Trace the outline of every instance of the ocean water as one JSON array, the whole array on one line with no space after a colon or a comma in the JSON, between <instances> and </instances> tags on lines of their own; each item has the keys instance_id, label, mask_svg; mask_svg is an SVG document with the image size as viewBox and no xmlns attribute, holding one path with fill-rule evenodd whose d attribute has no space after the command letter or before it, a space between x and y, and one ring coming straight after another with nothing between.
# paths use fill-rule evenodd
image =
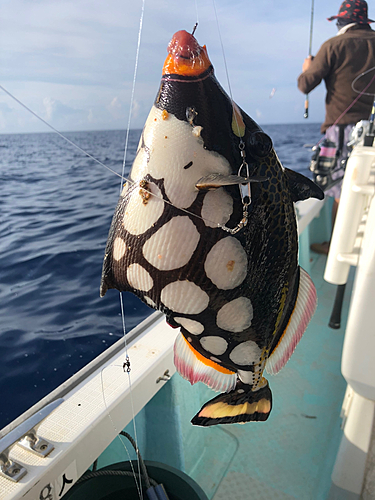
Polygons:
<instances>
[{"instance_id":1,"label":"ocean water","mask_svg":"<svg viewBox=\"0 0 375 500\"><path fill-rule=\"evenodd\" d=\"M0 135L0 256L0 429L26 410L123 336L118 291L109 290L103 299L98 296L102 263L108 231L120 190L120 179L68 144L55 133ZM320 139L319 124L305 124L293 125L270 125L262 127L272 137L277 154L285 166L307 175L311 152L304 144L314 144ZM125 131L98 131L90 132L66 133L67 137L113 170L121 173L125 136ZM124 296L127 332L153 311L131 294L127 292ZM134 158L141 130L133 130L130 134L126 168L127 173Z\"/></svg>"}]
</instances>

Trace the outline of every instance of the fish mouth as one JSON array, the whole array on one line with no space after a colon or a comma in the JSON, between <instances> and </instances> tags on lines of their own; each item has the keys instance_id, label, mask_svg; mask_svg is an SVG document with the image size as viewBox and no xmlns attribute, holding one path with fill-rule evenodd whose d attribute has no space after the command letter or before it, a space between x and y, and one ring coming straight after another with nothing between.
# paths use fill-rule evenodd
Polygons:
<instances>
[{"instance_id":1,"label":"fish mouth","mask_svg":"<svg viewBox=\"0 0 375 500\"><path fill-rule=\"evenodd\" d=\"M200 46L194 36L182 29L174 34L168 46L168 54L163 67L163 75L199 76L211 66L211 63L208 56L206 46Z\"/></svg>"}]
</instances>

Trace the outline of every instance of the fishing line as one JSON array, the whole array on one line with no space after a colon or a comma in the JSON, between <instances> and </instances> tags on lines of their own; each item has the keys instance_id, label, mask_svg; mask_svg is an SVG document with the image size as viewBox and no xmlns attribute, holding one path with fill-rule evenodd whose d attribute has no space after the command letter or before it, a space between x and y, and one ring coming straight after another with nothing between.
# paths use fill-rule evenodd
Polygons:
<instances>
[{"instance_id":1,"label":"fishing line","mask_svg":"<svg viewBox=\"0 0 375 500\"><path fill-rule=\"evenodd\" d=\"M103 400L107 414L116 433L118 438L119 438L121 443L124 448L129 459L130 466L132 470L139 498L143 499L143 493L142 488L141 479L139 479L139 485L138 483L136 474L131 458L130 454L125 444L121 438L120 432L118 430L110 414L109 409L106 402L104 389L103 374L105 367L103 367L100 373L101 383L102 394ZM136 446L137 449L136 452L138 463L138 469L140 465L139 462L138 453L139 449L137 444ZM109 365L117 367L116 366L120 367L120 365ZM131 393L131 387L130 389L130 395ZM129 382L130 384L130 377Z\"/></svg>"},{"instance_id":2,"label":"fishing line","mask_svg":"<svg viewBox=\"0 0 375 500\"><path fill-rule=\"evenodd\" d=\"M345 110L341 114L329 128L334 127L339 121L352 107L360 98L363 95L369 95L373 96L375 94L367 94L364 92L368 89L375 79L375 73L369 83L366 86L362 91L359 91L353 88L353 84L362 76L375 69L375 67L374 67L369 70L355 78L352 83L352 89L359 94ZM325 136L324 136L315 144L314 148L316 148L325 138Z\"/></svg>"},{"instance_id":3,"label":"fishing line","mask_svg":"<svg viewBox=\"0 0 375 500\"><path fill-rule=\"evenodd\" d=\"M235 104L233 98L233 96L229 77L229 73L226 58L224 47L222 39L220 27L217 13L215 0L212 0L218 33L219 38L223 57L228 87L229 93L233 108L234 110ZM237 128L237 130L240 130L237 118L237 113L233 112ZM241 140L242 142L242 137Z\"/></svg>"},{"instance_id":4,"label":"fishing line","mask_svg":"<svg viewBox=\"0 0 375 500\"><path fill-rule=\"evenodd\" d=\"M375 73L372 78L368 84L366 86L352 102L346 109L337 119L333 124L332 127L336 125L341 118L346 114L365 92L373 82L375 79ZM356 89L355 92L358 92Z\"/></svg>"},{"instance_id":5,"label":"fishing line","mask_svg":"<svg viewBox=\"0 0 375 500\"><path fill-rule=\"evenodd\" d=\"M357 81L362 77L371 72L375 70L375 66L373 66L373 67L362 73L356 77L353 81L351 85L352 90L357 93L361 93L363 95L374 97L375 95L374 93L367 93L363 91L362 92L362 93L355 88L354 86ZM365 91L367 88L366 86L366 88Z\"/></svg>"},{"instance_id":6,"label":"fishing line","mask_svg":"<svg viewBox=\"0 0 375 500\"><path fill-rule=\"evenodd\" d=\"M120 300L120 305L123 330L123 336L125 351L125 358L126 360L123 366L125 371L125 367L128 374L129 388L131 403L133 427L134 431L134 437L136 445L138 469L139 475L139 481L140 489L137 484L139 497L143 500L143 495L141 479L141 470L139 456L139 452L134 409L132 390L130 370L131 371L126 338L126 328L125 315L122 292L119 292ZM131 121L134 101L135 87L136 83L140 49L144 15L145 4L145 0L142 0L141 14L140 17L137 43L137 47L135 61L133 79L129 113L126 135L121 179L123 179L125 174L125 169L128 146ZM122 180L120 186L120 194L122 190Z\"/></svg>"},{"instance_id":7,"label":"fishing line","mask_svg":"<svg viewBox=\"0 0 375 500\"><path fill-rule=\"evenodd\" d=\"M231 100L233 103L233 98L232 91L230 83L228 68L224 49L219 22L217 13L215 0L212 0L215 17L218 33L220 43L224 62L224 64L226 75L228 87Z\"/></svg>"},{"instance_id":8,"label":"fishing line","mask_svg":"<svg viewBox=\"0 0 375 500\"><path fill-rule=\"evenodd\" d=\"M131 369L130 364L130 359L128 354L128 350L126 336L126 327L125 312L124 308L122 292L119 292L121 313L123 330L123 335L125 350L125 357L126 361L123 365L123 369L127 371L128 377L131 404L133 419L132 418L133 423L134 437L136 445L138 467L139 477L139 482L141 485L141 471L139 459L139 450L138 446L137 433L135 419L134 404L133 399L131 379L130 373ZM142 497L143 499L143 492Z\"/></svg>"},{"instance_id":9,"label":"fishing line","mask_svg":"<svg viewBox=\"0 0 375 500\"><path fill-rule=\"evenodd\" d=\"M125 167L128 145L130 129L134 99L135 87L137 74L139 57L141 38L143 23L144 14L145 0L142 0L142 6L139 26L137 46L135 64L133 78L132 90L131 94L129 115L125 142L123 163L122 170L122 178L124 178ZM122 184L120 187L120 191L121 193Z\"/></svg>"},{"instance_id":10,"label":"fishing line","mask_svg":"<svg viewBox=\"0 0 375 500\"><path fill-rule=\"evenodd\" d=\"M192 35L194 35L195 30L199 23L198 8L198 4L197 0L195 0L196 17L196 24L193 32Z\"/></svg>"},{"instance_id":11,"label":"fishing line","mask_svg":"<svg viewBox=\"0 0 375 500\"><path fill-rule=\"evenodd\" d=\"M234 101L229 77L229 74L221 32L217 13L215 0L212 0L218 32L222 53L230 97L233 109L233 114L237 129L239 135L240 133L240 129L237 117L237 111L238 109ZM243 208L243 218L237 228L230 229L225 226L225 223L217 226L224 230L233 234L241 229L244 226L241 226L243 220L247 220L247 212L248 206L251 202L251 187L250 182L247 185L249 203L244 203L241 186L239 186L242 200ZM237 175L241 175L241 172L243 168L248 171L248 165L245 158L245 144L242 138L243 136L238 135L240 140L239 144L239 148L242 159L242 162Z\"/></svg>"},{"instance_id":12,"label":"fishing line","mask_svg":"<svg viewBox=\"0 0 375 500\"><path fill-rule=\"evenodd\" d=\"M88 157L121 179L121 188L122 186L122 182L125 181L132 185L136 185L136 182L129 178L127 178L123 175L120 174L106 165L69 139L36 113L23 103L11 93L7 90L0 84L0 89L2 89L5 93L19 104L51 129L55 133L86 156ZM208 219L204 218L185 209L175 206L174 204L160 196L149 191L145 187L144 190L152 196L181 211L197 218L205 222L216 224L215 222ZM125 149L123 165L123 173L125 166L125 159L128 145L126 143ZM126 140L128 141L128 130ZM129 124L128 129L129 131ZM143 10L142 13L143 16Z\"/></svg>"},{"instance_id":13,"label":"fishing line","mask_svg":"<svg viewBox=\"0 0 375 500\"><path fill-rule=\"evenodd\" d=\"M0 89L2 89L5 93L19 104L51 129L55 133L86 156L118 177L122 180L121 185L124 180L133 186L137 182L120 174L106 165L69 139L63 134L56 129L49 123L32 110L7 90L0 84ZM187 214L197 218L205 222L213 224L217 224L217 228L222 226L211 220L200 216L180 207L175 206L174 204L160 196L149 191L145 188L142 189L150 194L150 195L183 212ZM123 166L123 168L125 164L125 160Z\"/></svg>"},{"instance_id":14,"label":"fishing line","mask_svg":"<svg viewBox=\"0 0 375 500\"><path fill-rule=\"evenodd\" d=\"M0 84L0 89L34 116L46 125L55 133L86 156L94 161L112 173L124 180L125 159L127 146L127 141L126 144L123 165L123 172L122 176L86 151L69 139L31 109L18 99L10 92L1 85ZM130 455L126 447L121 438L108 410L105 399L103 381L102 382L102 393L106 409L113 426L130 459ZM135 422L134 409L130 377L130 373L128 373L133 420L135 438L137 449L138 450L137 436ZM142 488L138 485L135 472L131 460L130 461L139 496L141 500L143 500L143 493ZM125 337L125 327L123 307L121 307L122 312L125 347L125 351L127 354L127 345ZM139 482L141 486L141 472L138 453L137 454L139 476ZM141 19L141 27L143 22L144 0L143 1ZM128 127L126 140L128 141L129 127ZM136 54L138 58L139 52L139 46ZM120 300L122 305L122 297L120 291ZM129 123L130 123L131 110L130 112ZM133 89L132 98L134 91L134 87ZM139 34L139 41L140 39L140 32ZM137 65L138 59L135 64Z\"/></svg>"},{"instance_id":15,"label":"fishing line","mask_svg":"<svg viewBox=\"0 0 375 500\"><path fill-rule=\"evenodd\" d=\"M112 173L119 177L123 178L122 176L112 169L91 155L65 136L45 120L23 103L1 85L0 84L0 89L4 91L5 93L19 104L46 125L58 135L71 145L90 158Z\"/></svg>"}]
</instances>

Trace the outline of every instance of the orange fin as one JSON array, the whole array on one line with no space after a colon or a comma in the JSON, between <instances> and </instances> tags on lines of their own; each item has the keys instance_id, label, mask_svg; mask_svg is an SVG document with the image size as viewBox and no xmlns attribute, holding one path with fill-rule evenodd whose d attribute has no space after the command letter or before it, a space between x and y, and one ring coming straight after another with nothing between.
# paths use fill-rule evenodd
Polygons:
<instances>
[{"instance_id":1,"label":"orange fin","mask_svg":"<svg viewBox=\"0 0 375 500\"><path fill-rule=\"evenodd\" d=\"M213 390L223 392L232 390L236 385L237 377L236 373L225 368L211 359L205 357L196 351L180 332L176 339L174 349L174 363L177 370L183 378L187 379L192 385L199 381L204 383Z\"/></svg>"}]
</instances>

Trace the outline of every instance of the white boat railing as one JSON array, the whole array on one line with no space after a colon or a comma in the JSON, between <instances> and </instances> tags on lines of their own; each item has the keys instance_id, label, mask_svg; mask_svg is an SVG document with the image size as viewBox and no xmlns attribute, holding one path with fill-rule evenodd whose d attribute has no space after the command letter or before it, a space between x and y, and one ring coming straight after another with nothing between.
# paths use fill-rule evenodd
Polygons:
<instances>
[{"instance_id":1,"label":"white boat railing","mask_svg":"<svg viewBox=\"0 0 375 500\"><path fill-rule=\"evenodd\" d=\"M9 457L16 463L21 465L27 472L16 482L0 475L0 500L37 500L41 499L56 500L62 497L119 433L159 390L168 378L176 372L173 362L173 346L177 331L168 326L163 315L155 312L151 318L147 318L138 329L138 334L128 341L128 353L131 360L131 371L129 377L123 367L126 353L123 340L118 342L108 357L107 353L103 353L101 360L96 359L54 392L56 397L64 393L64 401L42 421L38 430L38 435L53 445L53 450L45 457L40 457L23 448L17 443L11 447ZM0 441L7 440L8 432ZM18 426L12 425L13 433ZM18 421L25 420L25 414Z\"/></svg>"},{"instance_id":2,"label":"white boat railing","mask_svg":"<svg viewBox=\"0 0 375 500\"><path fill-rule=\"evenodd\" d=\"M341 371L348 385L343 407L343 434L332 476L332 485L329 500L360 500L364 485L366 466L368 462L370 445L373 438L373 426L375 411L375 366L374 362L375 342L374 330L375 320L374 298L375 292L375 147L356 146L348 159L337 216L331 242L324 278L328 282L339 285L345 285L351 265L357 267L345 335L342 358ZM367 467L371 482L375 463Z\"/></svg>"},{"instance_id":3,"label":"white boat railing","mask_svg":"<svg viewBox=\"0 0 375 500\"><path fill-rule=\"evenodd\" d=\"M331 241L324 279L330 283L339 285L346 284L350 267L358 265L359 247L363 233L366 213L371 198L374 194L374 185L375 147L358 146L352 152L347 163L338 212Z\"/></svg>"}]
</instances>

